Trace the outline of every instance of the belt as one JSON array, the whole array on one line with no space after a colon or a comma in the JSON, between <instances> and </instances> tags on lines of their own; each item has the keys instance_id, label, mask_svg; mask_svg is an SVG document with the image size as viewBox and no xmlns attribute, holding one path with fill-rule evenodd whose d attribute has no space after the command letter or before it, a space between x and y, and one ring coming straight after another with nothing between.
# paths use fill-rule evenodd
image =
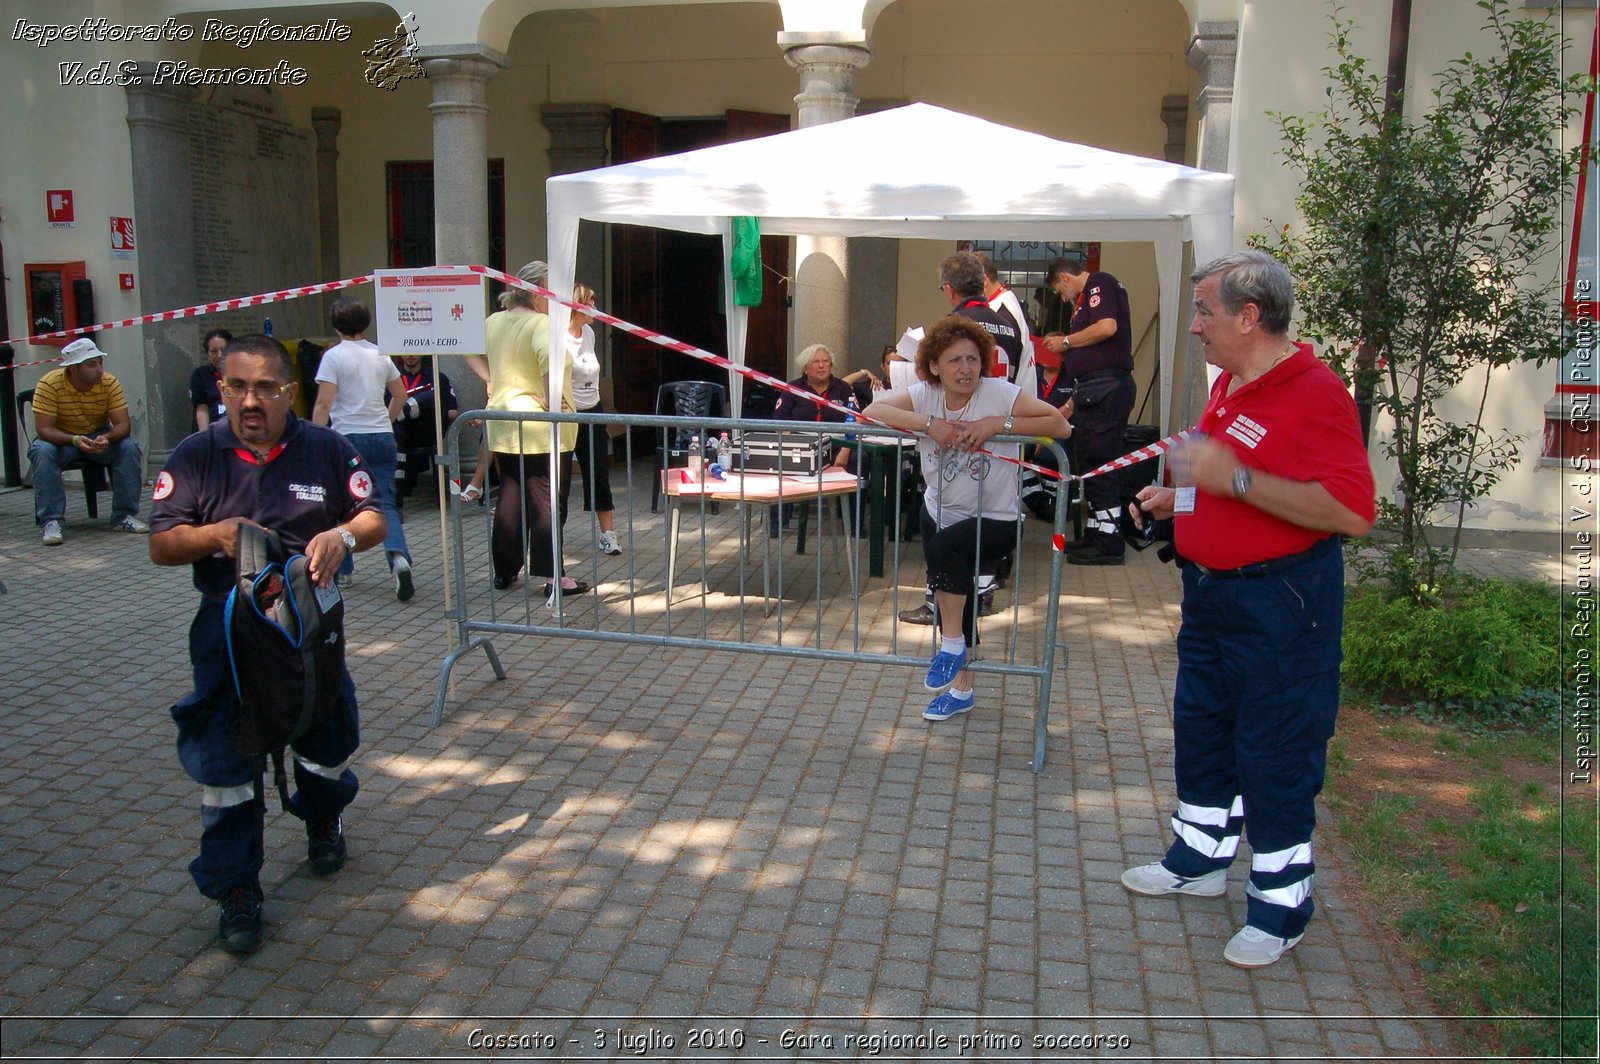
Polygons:
<instances>
[{"instance_id":1,"label":"belt","mask_svg":"<svg viewBox=\"0 0 1600 1064\"><path fill-rule=\"evenodd\" d=\"M1185 566L1192 566L1205 576L1217 579L1243 579L1260 577L1292 567L1328 552L1342 541L1342 537L1330 536L1307 549L1293 554L1229 569L1213 569L1187 559L1183 560Z\"/></svg>"},{"instance_id":2,"label":"belt","mask_svg":"<svg viewBox=\"0 0 1600 1064\"><path fill-rule=\"evenodd\" d=\"M1131 371L1126 369L1113 367L1089 371L1074 377L1069 383L1074 386L1086 382L1106 378L1114 378L1126 375L1131 377Z\"/></svg>"}]
</instances>

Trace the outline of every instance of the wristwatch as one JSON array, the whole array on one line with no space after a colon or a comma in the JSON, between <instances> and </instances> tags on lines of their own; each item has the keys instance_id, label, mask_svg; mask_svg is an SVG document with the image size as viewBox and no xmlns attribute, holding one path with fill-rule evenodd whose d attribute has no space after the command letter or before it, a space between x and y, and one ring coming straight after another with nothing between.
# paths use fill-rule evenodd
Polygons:
<instances>
[{"instance_id":1,"label":"wristwatch","mask_svg":"<svg viewBox=\"0 0 1600 1064\"><path fill-rule=\"evenodd\" d=\"M1235 498L1243 498L1250 490L1252 479L1251 469L1241 465L1234 470L1232 477L1232 488Z\"/></svg>"},{"instance_id":2,"label":"wristwatch","mask_svg":"<svg viewBox=\"0 0 1600 1064\"><path fill-rule=\"evenodd\" d=\"M357 546L357 539L348 529L342 526L336 526L336 530L340 537L349 555L355 553Z\"/></svg>"}]
</instances>

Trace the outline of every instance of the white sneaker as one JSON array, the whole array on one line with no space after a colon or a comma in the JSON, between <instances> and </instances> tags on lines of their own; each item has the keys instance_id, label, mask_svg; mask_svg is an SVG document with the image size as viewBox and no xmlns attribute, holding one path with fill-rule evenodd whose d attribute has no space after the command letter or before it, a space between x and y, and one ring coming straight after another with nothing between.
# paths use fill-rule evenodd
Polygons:
<instances>
[{"instance_id":1,"label":"white sneaker","mask_svg":"<svg viewBox=\"0 0 1600 1064\"><path fill-rule=\"evenodd\" d=\"M64 535L62 523L57 520L47 520L42 527L41 544L48 546L61 545L64 541Z\"/></svg>"},{"instance_id":2,"label":"white sneaker","mask_svg":"<svg viewBox=\"0 0 1600 1064\"><path fill-rule=\"evenodd\" d=\"M1223 955L1227 962L1240 968L1255 968L1267 966L1275 962L1302 940L1303 934L1286 940L1247 924L1226 945Z\"/></svg>"},{"instance_id":3,"label":"white sneaker","mask_svg":"<svg viewBox=\"0 0 1600 1064\"><path fill-rule=\"evenodd\" d=\"M406 602L414 596L414 584L411 565L403 555L396 554L393 558L392 571L395 583L397 601Z\"/></svg>"},{"instance_id":4,"label":"white sneaker","mask_svg":"<svg viewBox=\"0 0 1600 1064\"><path fill-rule=\"evenodd\" d=\"M125 516L111 522L111 528L116 531L138 534L147 534L150 530L148 524L134 516Z\"/></svg>"},{"instance_id":5,"label":"white sneaker","mask_svg":"<svg viewBox=\"0 0 1600 1064\"><path fill-rule=\"evenodd\" d=\"M1226 869L1220 869L1198 877L1181 877L1166 869L1162 863L1156 862L1126 870L1120 877L1122 884L1130 891L1144 895L1155 896L1178 894L1200 897L1219 897L1226 893Z\"/></svg>"},{"instance_id":6,"label":"white sneaker","mask_svg":"<svg viewBox=\"0 0 1600 1064\"><path fill-rule=\"evenodd\" d=\"M603 554L610 556L617 556L623 553L614 531L603 531L599 534L598 541L599 548Z\"/></svg>"}]
</instances>

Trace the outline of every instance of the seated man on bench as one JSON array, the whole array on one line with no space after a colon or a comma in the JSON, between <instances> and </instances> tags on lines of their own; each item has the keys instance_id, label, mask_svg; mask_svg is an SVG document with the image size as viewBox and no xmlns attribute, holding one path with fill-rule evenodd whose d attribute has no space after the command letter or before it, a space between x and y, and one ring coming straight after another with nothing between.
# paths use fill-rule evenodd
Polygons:
<instances>
[{"instance_id":1,"label":"seated man on bench","mask_svg":"<svg viewBox=\"0 0 1600 1064\"><path fill-rule=\"evenodd\" d=\"M115 376L104 371L104 355L89 338L74 341L63 348L62 367L45 375L36 386L33 401L35 436L29 450L37 522L44 546L62 544L66 497L62 471L94 462L111 470L113 508L110 525L115 530L132 533L148 533L148 525L137 517L143 473L141 450L131 436L129 412L123 389Z\"/></svg>"}]
</instances>

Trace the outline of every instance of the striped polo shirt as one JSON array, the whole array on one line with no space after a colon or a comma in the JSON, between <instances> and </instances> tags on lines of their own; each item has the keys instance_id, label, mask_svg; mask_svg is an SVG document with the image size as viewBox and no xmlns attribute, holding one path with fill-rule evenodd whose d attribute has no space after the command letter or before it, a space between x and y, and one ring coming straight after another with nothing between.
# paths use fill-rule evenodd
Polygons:
<instances>
[{"instance_id":1,"label":"striped polo shirt","mask_svg":"<svg viewBox=\"0 0 1600 1064\"><path fill-rule=\"evenodd\" d=\"M121 384L115 376L107 371L95 386L87 391L80 391L67 380L65 368L58 368L45 375L36 385L33 406L35 414L54 414L58 430L75 435L91 434L109 425L111 412L128 406Z\"/></svg>"}]
</instances>

